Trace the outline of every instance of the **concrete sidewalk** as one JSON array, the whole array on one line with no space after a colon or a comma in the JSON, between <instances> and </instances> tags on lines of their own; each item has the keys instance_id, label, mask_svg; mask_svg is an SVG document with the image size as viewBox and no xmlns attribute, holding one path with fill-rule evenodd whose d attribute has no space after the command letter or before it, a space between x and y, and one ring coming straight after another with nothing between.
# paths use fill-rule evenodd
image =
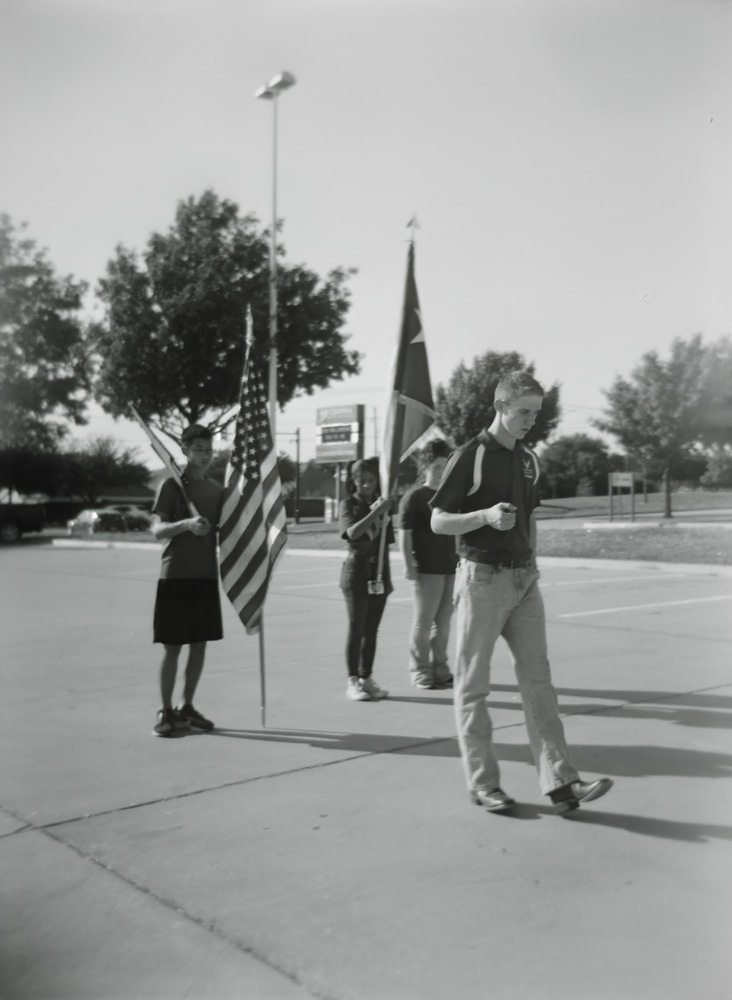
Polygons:
<instances>
[{"instance_id":1,"label":"concrete sidewalk","mask_svg":"<svg viewBox=\"0 0 732 1000\"><path fill-rule=\"evenodd\" d=\"M542 562L554 677L575 762L583 775L609 774L617 783L610 795L562 820L539 793L506 648L496 650L492 711L506 788L522 803L514 816L492 816L470 804L464 787L448 692L416 691L408 685L404 654L412 602L406 581L397 579L380 634L376 678L392 692L382 704L347 702L342 657L345 622L334 557L290 553L279 565L267 608L267 728L261 726L257 644L225 608L226 640L211 646L198 702L218 722L216 732L153 740L157 651L150 646L151 601L158 567L156 550L78 550L35 545L1 553L4 717L0 733L0 857L4 902L0 923L0 995L9 998L183 998L414 1000L618 1000L730 1000L729 924L732 754L728 734L732 713L732 586L720 567L665 572L648 565Z\"/></svg>"}]
</instances>

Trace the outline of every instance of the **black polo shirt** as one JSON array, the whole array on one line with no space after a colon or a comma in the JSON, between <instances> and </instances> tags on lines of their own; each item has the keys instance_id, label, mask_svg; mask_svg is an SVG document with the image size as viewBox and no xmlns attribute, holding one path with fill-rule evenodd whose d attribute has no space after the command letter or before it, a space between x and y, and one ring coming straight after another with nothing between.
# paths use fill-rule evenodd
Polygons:
<instances>
[{"instance_id":1,"label":"black polo shirt","mask_svg":"<svg viewBox=\"0 0 732 1000\"><path fill-rule=\"evenodd\" d=\"M450 513L468 513L492 507L501 502L512 503L516 508L516 526L505 532L486 526L458 537L457 550L461 557L478 561L506 561L528 559L532 556L529 525L531 513L539 503L538 491L539 463L533 451L518 441L512 451L504 447L486 430L460 448L451 456L439 487L430 505Z\"/></svg>"}]
</instances>

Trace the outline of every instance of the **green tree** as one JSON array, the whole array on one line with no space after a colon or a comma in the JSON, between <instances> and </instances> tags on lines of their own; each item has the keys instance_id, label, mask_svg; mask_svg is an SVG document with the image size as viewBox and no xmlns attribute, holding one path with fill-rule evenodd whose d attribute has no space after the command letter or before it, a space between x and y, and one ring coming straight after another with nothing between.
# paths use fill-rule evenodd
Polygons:
<instances>
[{"instance_id":1,"label":"green tree","mask_svg":"<svg viewBox=\"0 0 732 1000\"><path fill-rule=\"evenodd\" d=\"M9 502L13 502L15 493L26 495L42 494L52 497L60 493L61 474L64 458L59 450L43 450L33 447L16 446L0 449L0 489L7 490Z\"/></svg>"},{"instance_id":2,"label":"green tree","mask_svg":"<svg viewBox=\"0 0 732 1000\"><path fill-rule=\"evenodd\" d=\"M252 361L264 362L269 353L269 244L267 230L259 232L255 216L240 217L236 205L207 190L198 201L192 198L178 204L174 225L164 235L152 234L141 260L132 250L118 247L97 292L107 308L104 321L94 328L99 364L95 393L104 408L115 416L127 414L131 403L154 425L174 439L188 423L217 421L238 399L245 340L245 308L251 305L253 317ZM353 271L341 268L332 270L324 281L302 265L278 264L278 401L281 407L296 395L327 387L332 380L359 372L359 353L344 348L348 337L342 331L351 300L346 284ZM278 256L284 259L284 248L278 246Z\"/></svg>"},{"instance_id":3,"label":"green tree","mask_svg":"<svg viewBox=\"0 0 732 1000\"><path fill-rule=\"evenodd\" d=\"M700 481L702 486L714 489L732 489L732 446L724 444L718 444L711 447L709 451L706 470Z\"/></svg>"},{"instance_id":4,"label":"green tree","mask_svg":"<svg viewBox=\"0 0 732 1000\"><path fill-rule=\"evenodd\" d=\"M59 476L60 482L60 491L69 496L77 496L90 505L98 504L101 492L111 487L136 487L147 485L150 475L149 469L137 459L136 449L121 449L110 437L97 437L90 440L78 447L63 453Z\"/></svg>"},{"instance_id":5,"label":"green tree","mask_svg":"<svg viewBox=\"0 0 732 1000\"><path fill-rule=\"evenodd\" d=\"M607 492L608 474L612 467L611 458L606 444L600 439L584 434L574 434L560 437L548 444L541 454L541 467L543 476L552 497L559 497L593 495L602 495Z\"/></svg>"},{"instance_id":6,"label":"green tree","mask_svg":"<svg viewBox=\"0 0 732 1000\"><path fill-rule=\"evenodd\" d=\"M85 424L86 393L89 387L89 369L85 341L85 330L80 315L86 285L71 278L57 276L44 250L38 250L34 240L22 236L23 226L17 229L5 213L0 215L0 445L7 447L32 447L49 451L68 432L63 419Z\"/></svg>"},{"instance_id":7,"label":"green tree","mask_svg":"<svg viewBox=\"0 0 732 1000\"><path fill-rule=\"evenodd\" d=\"M474 358L472 368L461 362L452 373L446 385L437 385L435 395L435 403L438 427L458 446L473 438L493 421L495 414L493 402L496 387L500 379L512 371L524 370L535 376L533 363L527 364L519 352L490 352ZM532 446L546 439L557 425L560 417L559 394L559 385L555 384L547 390L540 413L532 430L525 440Z\"/></svg>"},{"instance_id":8,"label":"green tree","mask_svg":"<svg viewBox=\"0 0 732 1000\"><path fill-rule=\"evenodd\" d=\"M722 402L714 397L719 391L712 375L715 353L722 343L706 348L701 335L697 334L688 340L678 338L673 341L669 358L665 361L654 351L644 354L628 380L618 376L609 390L603 390L608 402L605 410L606 418L592 421L599 429L615 436L627 452L651 468L656 463L661 469L665 492L664 517L672 518L671 483L675 469L681 467L704 436L710 439L721 431L705 426L705 418Z\"/></svg>"}]
</instances>

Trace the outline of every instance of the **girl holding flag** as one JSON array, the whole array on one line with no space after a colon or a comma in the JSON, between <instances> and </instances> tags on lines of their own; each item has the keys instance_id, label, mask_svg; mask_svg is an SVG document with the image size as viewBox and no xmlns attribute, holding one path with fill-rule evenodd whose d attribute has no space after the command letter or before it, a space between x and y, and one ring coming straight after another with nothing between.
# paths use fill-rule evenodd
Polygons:
<instances>
[{"instance_id":1,"label":"girl holding flag","mask_svg":"<svg viewBox=\"0 0 732 1000\"><path fill-rule=\"evenodd\" d=\"M379 496L378 459L356 460L349 469L346 487L348 495L339 507L341 535L348 545L348 554L342 568L340 584L346 601L349 623L346 647L348 677L347 698L358 701L380 700L389 694L373 681L372 673L378 630L388 596L392 591L387 545L394 543L395 539L389 512L392 500ZM378 573L382 527L385 531L383 563L381 578Z\"/></svg>"}]
</instances>

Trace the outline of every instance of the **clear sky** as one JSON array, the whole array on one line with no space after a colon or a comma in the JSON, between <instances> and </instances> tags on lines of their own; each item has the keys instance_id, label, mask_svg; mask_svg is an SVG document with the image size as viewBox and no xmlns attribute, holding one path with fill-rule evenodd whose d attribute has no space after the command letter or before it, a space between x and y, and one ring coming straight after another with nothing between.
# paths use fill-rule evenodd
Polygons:
<instances>
[{"instance_id":1,"label":"clear sky","mask_svg":"<svg viewBox=\"0 0 732 1000\"><path fill-rule=\"evenodd\" d=\"M364 354L362 375L290 404L278 420L279 448L295 453L287 434L301 427L303 460L314 454L316 407L364 402L369 416L368 451L382 427L387 375L399 325L410 216L418 215L416 271L433 384L446 380L456 365L488 350L518 350L535 363L540 381L562 383L563 420L557 433L594 432L587 421L603 407L602 390L652 348L664 353L673 338L700 332L710 341L732 332L732 3L721 0L255 0L0 0L0 207L48 249L56 269L96 284L118 242L142 251L151 232L169 228L178 201L211 188L270 225L272 188L272 105L254 99L255 89L281 70L293 72L298 84L280 98L278 200L288 258L324 274L334 266L353 266L350 345ZM152 465L159 464L133 425L97 416L79 435L108 433L131 445Z\"/></svg>"}]
</instances>

